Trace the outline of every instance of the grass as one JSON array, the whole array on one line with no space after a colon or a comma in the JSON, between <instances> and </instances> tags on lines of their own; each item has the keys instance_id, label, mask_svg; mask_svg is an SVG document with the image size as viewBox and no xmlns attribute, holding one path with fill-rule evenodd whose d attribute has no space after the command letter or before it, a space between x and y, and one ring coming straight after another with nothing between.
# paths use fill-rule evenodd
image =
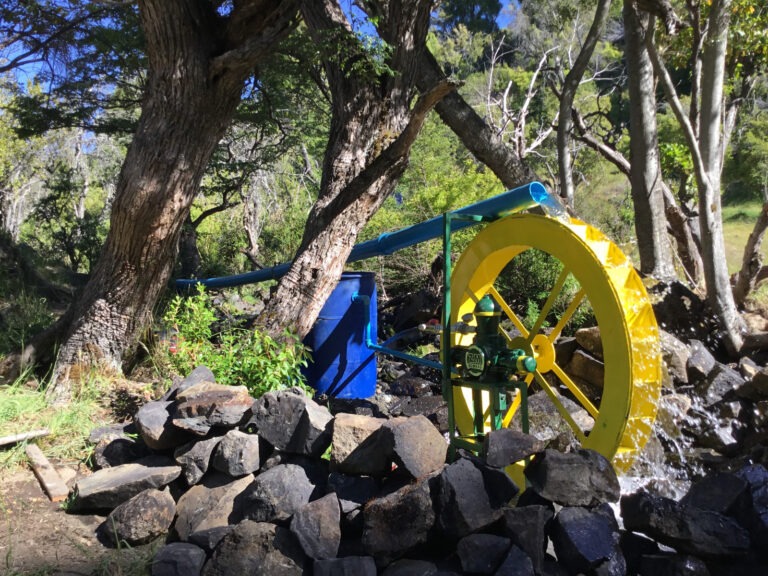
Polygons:
<instances>
[{"instance_id":1,"label":"grass","mask_svg":"<svg viewBox=\"0 0 768 576\"><path fill-rule=\"evenodd\" d=\"M50 435L34 440L49 458L70 461L85 460L90 453L86 438L94 427L107 422L108 414L100 402L109 384L104 380L94 377L82 383L72 402L67 407L52 407L47 402L43 386L36 380L22 377L9 386L0 386L0 436L22 433L43 428L48 428ZM0 450L0 469L16 467L26 462L25 443L20 443Z\"/></svg>"},{"instance_id":2,"label":"grass","mask_svg":"<svg viewBox=\"0 0 768 576\"><path fill-rule=\"evenodd\" d=\"M745 245L763 206L758 202L723 206L723 229L725 244L726 257L729 273L733 274L740 269ZM761 249L764 262L768 263L768 241L764 240Z\"/></svg>"}]
</instances>

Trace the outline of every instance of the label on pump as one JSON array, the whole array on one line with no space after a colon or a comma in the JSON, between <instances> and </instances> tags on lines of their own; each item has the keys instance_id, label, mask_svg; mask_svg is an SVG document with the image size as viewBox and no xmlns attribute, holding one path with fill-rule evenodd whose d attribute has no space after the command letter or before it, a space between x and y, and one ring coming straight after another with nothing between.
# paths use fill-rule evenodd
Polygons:
<instances>
[{"instance_id":1,"label":"label on pump","mask_svg":"<svg viewBox=\"0 0 768 576\"><path fill-rule=\"evenodd\" d=\"M464 365L470 375L476 377L482 375L485 367L485 355L482 349L477 346L472 346L467 349L464 355Z\"/></svg>"}]
</instances>

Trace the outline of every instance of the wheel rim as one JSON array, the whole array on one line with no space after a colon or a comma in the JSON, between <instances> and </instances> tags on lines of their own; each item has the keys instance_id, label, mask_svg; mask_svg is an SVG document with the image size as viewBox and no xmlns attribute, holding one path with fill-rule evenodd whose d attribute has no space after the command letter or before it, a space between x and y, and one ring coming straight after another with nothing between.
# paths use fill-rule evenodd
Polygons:
<instances>
[{"instance_id":1,"label":"wheel rim","mask_svg":"<svg viewBox=\"0 0 768 576\"><path fill-rule=\"evenodd\" d=\"M655 418L661 380L661 360L658 328L646 290L628 259L619 248L596 229L576 219L563 220L528 214L510 216L489 224L475 237L456 263L451 279L451 298L452 324L472 311L478 299L487 293L492 295L521 334L509 347L528 347L537 358L538 368L526 381L536 381L544 390L583 447L594 449L610 459L619 470L625 470L649 437ZM605 376L600 398L595 401L557 362L554 344L583 299L590 303L602 339ZM504 269L515 257L532 248L545 253L561 263L562 269L536 319L527 328L520 317L493 286ZM571 417L553 386L548 383L545 374L555 375L557 383L593 417L594 425L588 433ZM470 433L473 425L471 390L454 386L454 407L457 427L462 434ZM577 290L551 330L545 326L545 320L568 280L572 287L575 279ZM472 336L453 333L452 345L467 345ZM508 426L519 405L519 393L504 419L504 425Z\"/></svg>"}]
</instances>

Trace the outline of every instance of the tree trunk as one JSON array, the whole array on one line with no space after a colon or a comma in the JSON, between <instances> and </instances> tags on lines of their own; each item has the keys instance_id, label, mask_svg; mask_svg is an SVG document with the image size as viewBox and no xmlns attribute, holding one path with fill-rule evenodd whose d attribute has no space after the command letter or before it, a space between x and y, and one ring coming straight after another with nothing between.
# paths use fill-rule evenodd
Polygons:
<instances>
[{"instance_id":1,"label":"tree trunk","mask_svg":"<svg viewBox=\"0 0 768 576\"><path fill-rule=\"evenodd\" d=\"M578 87L607 21L611 0L599 0L596 10L594 19L583 45L572 68L565 77L559 103L557 138L558 166L561 194L567 206L573 209L574 203L575 188L572 171L571 138L574 127L572 116L573 103Z\"/></svg>"},{"instance_id":2,"label":"tree trunk","mask_svg":"<svg viewBox=\"0 0 768 576\"><path fill-rule=\"evenodd\" d=\"M721 192L723 100L725 76L724 72L731 4L731 0L713 0L709 19L708 36L702 56L702 90L700 132L700 149L703 173L699 178L699 202L704 268L708 301L721 320L726 334L725 341L730 353L736 354L742 345L743 322L738 313L731 288L725 255L722 219Z\"/></svg>"},{"instance_id":3,"label":"tree trunk","mask_svg":"<svg viewBox=\"0 0 768 576\"><path fill-rule=\"evenodd\" d=\"M669 238L666 232L666 221L663 194L663 187L657 139L655 83L652 64L649 58L644 39L649 16L638 12L632 0L625 0L623 10L625 34L625 55L628 72L630 127L630 178L635 217L635 227L640 259L640 272L661 280L675 279L673 255Z\"/></svg>"},{"instance_id":4,"label":"tree trunk","mask_svg":"<svg viewBox=\"0 0 768 576\"><path fill-rule=\"evenodd\" d=\"M756 282L757 277L762 267L762 258L760 253L760 249L765 231L768 226L768 201L763 206L760 214L749 237L744 250L741 268L737 274L733 290L734 299L738 307L743 308L747 297L754 287Z\"/></svg>"},{"instance_id":5,"label":"tree trunk","mask_svg":"<svg viewBox=\"0 0 768 576\"><path fill-rule=\"evenodd\" d=\"M724 335L724 343L729 353L735 356L742 346L744 326L734 300L727 269L724 245L720 196L721 142L724 68L731 0L714 0L711 7L706 40L702 58L702 98L700 108L699 135L698 139L678 97L672 80L649 37L647 47L655 69L691 151L698 190L698 195L702 252L708 303L720 322Z\"/></svg>"},{"instance_id":6,"label":"tree trunk","mask_svg":"<svg viewBox=\"0 0 768 576\"><path fill-rule=\"evenodd\" d=\"M413 0L398 2L368 2L363 5L376 20L380 37L394 50L386 63L393 72L371 73L369 57L353 33L344 13L336 0L306 0L302 6L302 13L312 35L320 46L323 38L335 38L340 44L323 56L332 96L332 118L329 140L325 155L319 196L311 211L300 248L288 272L283 277L258 322L275 335L287 328L302 338L308 333L341 274L343 267L361 229L394 188L407 165L411 147L430 109L454 87L443 81L427 86L412 109L411 104L415 89L417 55L424 50L431 9L431 0Z\"/></svg>"},{"instance_id":7,"label":"tree trunk","mask_svg":"<svg viewBox=\"0 0 768 576\"><path fill-rule=\"evenodd\" d=\"M111 227L101 255L86 286L63 318L25 351L25 359L33 361L51 341L61 343L48 397L55 403L67 402L71 395L71 381L82 369L93 365L120 370L150 320L152 309L171 275L181 230L212 152L227 127L238 104L244 82L254 67L289 29L296 12L296 3L274 0L239 2L229 16L226 27L210 2L145 0L139 2L140 19L146 40L149 63L148 84L137 129L121 171L111 215Z\"/></svg>"}]
</instances>

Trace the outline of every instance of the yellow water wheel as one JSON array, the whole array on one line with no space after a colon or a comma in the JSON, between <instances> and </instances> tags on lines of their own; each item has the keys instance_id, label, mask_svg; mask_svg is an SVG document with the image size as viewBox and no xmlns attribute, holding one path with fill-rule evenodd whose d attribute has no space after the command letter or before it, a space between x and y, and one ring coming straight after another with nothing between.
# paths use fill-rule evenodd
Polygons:
<instances>
[{"instance_id":1,"label":"yellow water wheel","mask_svg":"<svg viewBox=\"0 0 768 576\"><path fill-rule=\"evenodd\" d=\"M478 300L488 293L500 304L511 324L507 334L509 347L523 348L537 359L537 372L527 375L526 384L544 390L583 447L594 449L610 459L619 470L625 470L649 437L654 422L661 383L661 360L658 327L643 283L622 251L598 230L576 219L558 219L529 214L519 214L500 219L486 226L473 240L457 261L451 277L451 318L452 324L472 313ZM575 316L585 310L599 328L604 366L604 381L601 390L588 389L582 380L569 374L557 355L557 342ZM514 274L516 261L532 251L542 253L556 272L539 305L516 302L513 295L506 294L505 274ZM456 386L454 390L454 411L459 434L470 434L473 429L472 398L471 389ZM519 392L504 417L504 426L509 426L520 404ZM469 345L472 335L453 333L453 345ZM592 418L574 418L573 402L579 405Z\"/></svg>"}]
</instances>

